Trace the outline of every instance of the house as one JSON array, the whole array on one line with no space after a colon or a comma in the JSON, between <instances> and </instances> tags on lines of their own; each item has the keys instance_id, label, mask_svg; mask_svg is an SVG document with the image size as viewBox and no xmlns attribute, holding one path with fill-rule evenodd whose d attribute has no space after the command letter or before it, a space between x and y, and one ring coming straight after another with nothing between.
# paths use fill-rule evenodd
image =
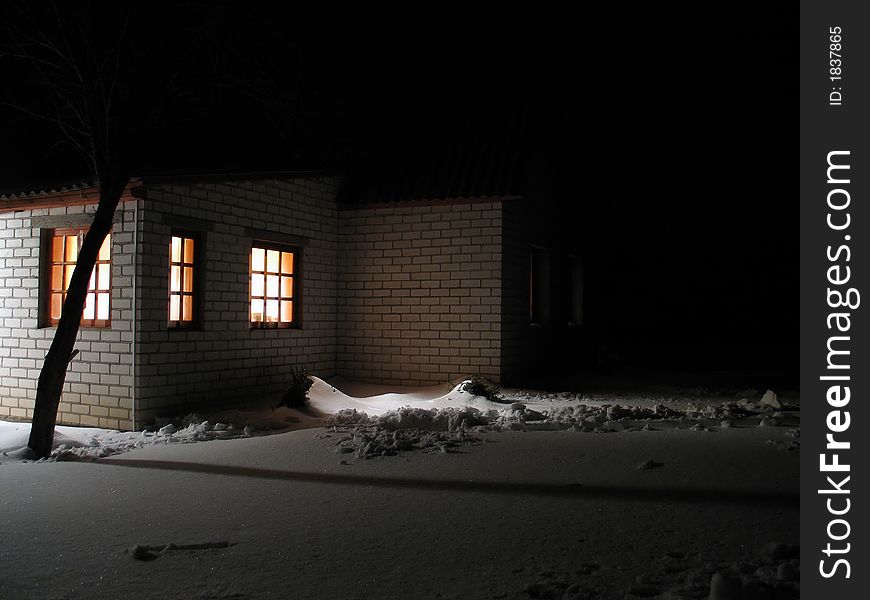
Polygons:
<instances>
[{"instance_id":1,"label":"house","mask_svg":"<svg viewBox=\"0 0 870 600\"><path fill-rule=\"evenodd\" d=\"M152 422L156 416L281 390L288 383L293 366L304 365L314 374L401 385L445 383L477 372L495 381L511 382L549 357L548 351L583 321L582 266L571 245L547 233L541 207L517 195L456 193L427 199L426 190L377 201L377 189L353 203L342 200L339 179L323 173L276 173L136 178L130 183L117 210L113 229L96 264L76 346L81 352L70 364L57 422L133 430ZM31 418L41 361L52 339L78 246L94 211L98 192L95 184L85 184L0 195L0 418Z\"/></svg>"}]
</instances>

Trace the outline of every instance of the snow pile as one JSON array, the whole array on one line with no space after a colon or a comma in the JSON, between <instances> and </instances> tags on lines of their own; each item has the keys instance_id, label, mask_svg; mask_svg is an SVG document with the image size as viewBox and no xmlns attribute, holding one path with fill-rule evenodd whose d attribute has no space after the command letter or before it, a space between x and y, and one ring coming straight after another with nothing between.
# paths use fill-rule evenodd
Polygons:
<instances>
[{"instance_id":1,"label":"snow pile","mask_svg":"<svg viewBox=\"0 0 870 600\"><path fill-rule=\"evenodd\" d=\"M311 406L328 414L326 424L335 426L366 425L396 429L415 428L433 431L454 431L464 419L468 427L482 427L490 431L517 430L572 430L588 432L607 432L651 428L650 423L673 427L693 427L702 431L741 426L797 425L797 419L780 412L785 407L769 389L759 400L747 400L700 403L696 400L680 401L670 406L649 398L634 398L628 403L597 400L570 393L550 393L525 390L502 390L501 396L514 402L510 404L497 403L462 391L464 381L445 394L437 395L437 388L426 388L424 393L390 393L357 398L347 395L315 377L311 398Z\"/></svg>"},{"instance_id":2,"label":"snow pile","mask_svg":"<svg viewBox=\"0 0 870 600\"><path fill-rule=\"evenodd\" d=\"M572 431L602 433L675 428L687 428L702 432L745 426L790 427L791 442L780 443L785 451L799 450L799 417L769 389L759 399L702 403L695 400L674 402L669 406L649 398L632 398L631 404L590 399L570 393L546 393L523 390L503 391L502 396L513 400L511 404L497 403L461 390L465 382L446 390L444 385L357 397L348 395L315 376L310 393L310 412L264 406L227 410L204 416L192 413L180 419L159 421L154 431L122 432L93 428L57 427L55 448L49 460L94 460L153 444L178 444L252 436L304 427L326 426L354 432L340 441L338 452L362 458L392 455L411 450L436 450L445 452L458 445L478 443L474 434L491 431ZM26 446L30 424L0 422L0 464L30 459ZM347 383L348 388L363 394L376 390L376 386Z\"/></svg>"},{"instance_id":3,"label":"snow pile","mask_svg":"<svg viewBox=\"0 0 870 600\"><path fill-rule=\"evenodd\" d=\"M347 396L320 380L316 380L312 402L322 409L328 406L335 410L323 418L323 423L342 435L334 450L339 454L358 459L397 455L415 450L449 452L458 446L478 444L482 439L477 433L506 431L572 431L596 433L683 428L704 432L747 426L773 426L798 423L798 417L787 415L781 411L771 412L775 407L784 408L769 389L759 401L746 400L705 403L690 400L677 407L647 401L636 405L601 402L577 402L577 396L570 394L540 394L514 391L504 397L525 397L529 402L498 403L462 392L460 384L444 395L424 398L412 395L406 405L396 406L406 395L388 394L357 398ZM790 443L778 442L787 452L799 447L799 429L789 429ZM653 464L642 468L653 468L661 465Z\"/></svg>"},{"instance_id":4,"label":"snow pile","mask_svg":"<svg viewBox=\"0 0 870 600\"><path fill-rule=\"evenodd\" d=\"M437 409L427 409L404 407L373 416L355 409L344 409L323 419L327 426L358 426L379 427L391 431L398 429L422 429L430 431L456 431L462 429L486 431L569 430L596 432L621 431L644 421L679 420L686 415L662 405L651 407L627 407L605 404L594 406L582 404L574 406L563 406L541 411L533 409L522 403L516 402L499 409L482 410L468 406Z\"/></svg>"},{"instance_id":5,"label":"snow pile","mask_svg":"<svg viewBox=\"0 0 870 600\"><path fill-rule=\"evenodd\" d=\"M792 403L782 401L774 391L769 389L757 400L753 400L743 397L738 404L748 410L756 412L763 412L773 410L799 410L799 405Z\"/></svg>"},{"instance_id":6,"label":"snow pile","mask_svg":"<svg viewBox=\"0 0 870 600\"><path fill-rule=\"evenodd\" d=\"M353 432L347 433L341 438L336 447L336 452L340 454L351 454L358 459L366 459L381 456L394 456L403 451L423 450L447 453L459 446L480 443L481 438L469 433L470 428L480 431L490 420L479 410L467 407L460 408L428 409L405 407L376 416L369 416L354 409L341 411L326 418L325 422L337 432L342 428L353 427Z\"/></svg>"},{"instance_id":7,"label":"snow pile","mask_svg":"<svg viewBox=\"0 0 870 600\"><path fill-rule=\"evenodd\" d=\"M759 412L751 410L745 402L726 402L719 404L706 404L702 405L695 402L689 402L687 410L684 412L686 417L695 419L728 420L740 419L750 415L754 412Z\"/></svg>"},{"instance_id":8,"label":"snow pile","mask_svg":"<svg viewBox=\"0 0 870 600\"><path fill-rule=\"evenodd\" d=\"M570 430L588 432L615 432L637 427L640 422L661 421L669 420L675 421L683 417L683 413L659 404L651 407L637 406L627 406L606 404L592 405L582 404L571 406L559 406L540 412L532 410L521 404L513 404L511 414L503 415L493 423L494 429L533 430Z\"/></svg>"},{"instance_id":9,"label":"snow pile","mask_svg":"<svg viewBox=\"0 0 870 600\"><path fill-rule=\"evenodd\" d=\"M417 429L398 429L391 431L379 428L374 428L369 430L359 429L351 434L344 435L340 440L335 449L337 454L349 454L358 459L367 459L380 456L394 456L404 451L423 450L421 451L447 453L453 451L457 446L476 444L481 442L481 438L469 434L463 430L452 432L428 431Z\"/></svg>"},{"instance_id":10,"label":"snow pile","mask_svg":"<svg viewBox=\"0 0 870 600\"><path fill-rule=\"evenodd\" d=\"M426 410L469 407L484 411L503 407L504 404L492 402L481 396L475 396L462 390L463 382L445 391L445 386L435 386L424 388L406 389L402 391L367 395L351 396L339 390L335 387L316 377L312 377L314 383L309 392L309 405L314 410L327 415L334 415L344 411L356 411L370 415L379 415L404 408L414 408ZM369 394L378 386L349 383L345 386L351 390L357 389L358 394Z\"/></svg>"},{"instance_id":11,"label":"snow pile","mask_svg":"<svg viewBox=\"0 0 870 600\"><path fill-rule=\"evenodd\" d=\"M391 411L379 417L378 422L379 426L387 430L410 429L425 429L431 431L453 431L464 430L471 426L482 425L487 423L478 409L467 407L449 407L442 409L432 410L405 408L395 411Z\"/></svg>"},{"instance_id":12,"label":"snow pile","mask_svg":"<svg viewBox=\"0 0 870 600\"><path fill-rule=\"evenodd\" d=\"M717 405L700 405L691 402L684 412L658 403L652 406L625 406L618 404L568 404L554 405L547 409L537 410L518 401L509 405L499 404L483 409L466 405L437 408L406 406L371 415L356 408L341 409L324 418L324 424L332 428L332 432L344 434L336 446L336 452L362 459L384 456L394 456L407 451L419 450L447 452L459 445L478 444L482 438L474 434L503 431L573 431L603 433L624 431L653 430L652 423L656 423L658 428L686 427L696 431L713 431L715 426L731 428L737 420L755 419L748 424L758 424L758 416L734 402ZM761 419L761 425L773 424L773 418Z\"/></svg>"},{"instance_id":13,"label":"snow pile","mask_svg":"<svg viewBox=\"0 0 870 600\"><path fill-rule=\"evenodd\" d=\"M377 417L370 417L366 412L361 412L355 409L340 409L335 414L327 416L324 420L325 425L337 426L360 425L373 425L377 424Z\"/></svg>"},{"instance_id":14,"label":"snow pile","mask_svg":"<svg viewBox=\"0 0 870 600\"><path fill-rule=\"evenodd\" d=\"M354 409L339 410L336 414L327 416L323 421L327 426L343 426L350 425L378 427L388 431L393 431L403 429L418 429L430 431L455 431L473 426L486 425L492 418L478 409L467 407L451 407L440 409L428 409L408 407L404 407L386 412L379 416L372 416Z\"/></svg>"},{"instance_id":15,"label":"snow pile","mask_svg":"<svg viewBox=\"0 0 870 600\"><path fill-rule=\"evenodd\" d=\"M178 426L172 423L165 424L156 431L124 432L94 428L83 428L60 426L56 428L54 448L47 461L94 460L130 451L147 445L192 443L217 439L231 439L253 435L255 431L250 425L241 429L230 424L201 421L197 415L187 415ZM30 429L30 423L16 423L0 422L0 464L31 459L27 445Z\"/></svg>"},{"instance_id":16,"label":"snow pile","mask_svg":"<svg viewBox=\"0 0 870 600\"><path fill-rule=\"evenodd\" d=\"M324 419L325 425L336 427L373 427L388 430L415 429L431 431L455 431L459 430L488 431L569 430L588 432L610 432L648 428L649 423L657 422L674 426L692 420L698 429L707 430L703 422L751 417L752 413L734 404L701 406L693 404L683 412L660 404L649 407L606 404L592 405L582 404L554 406L548 409L537 410L519 402L514 403L484 410L466 405L453 407L427 409L407 406L372 415L357 409L342 409Z\"/></svg>"}]
</instances>

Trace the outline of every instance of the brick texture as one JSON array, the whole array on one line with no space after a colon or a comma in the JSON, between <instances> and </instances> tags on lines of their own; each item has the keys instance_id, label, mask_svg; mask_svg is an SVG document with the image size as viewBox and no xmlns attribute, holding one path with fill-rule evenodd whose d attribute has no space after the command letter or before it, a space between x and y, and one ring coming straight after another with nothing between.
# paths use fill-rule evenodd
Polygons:
<instances>
[{"instance_id":1,"label":"brick texture","mask_svg":"<svg viewBox=\"0 0 870 600\"><path fill-rule=\"evenodd\" d=\"M69 369L58 422L127 429L148 424L157 416L205 406L216 407L244 398L276 393L285 387L295 366L303 365L319 376L341 375L351 379L399 385L437 384L478 373L497 381L527 358L521 349L528 335L528 247L521 216L509 203L471 201L441 205L408 204L339 210L336 203L337 179L321 177L177 183L147 182L118 210L112 244L113 283L111 328L81 330L76 347L82 352ZM0 216L0 418L31 418L39 369L55 328L39 327L40 230L77 220L86 225L92 206L16 211ZM254 239L302 245L300 329L250 329L248 255ZM200 252L198 297L202 318L197 329L173 330L167 324L169 244L173 230L198 232ZM506 241L505 230L517 239Z\"/></svg>"},{"instance_id":2,"label":"brick texture","mask_svg":"<svg viewBox=\"0 0 870 600\"><path fill-rule=\"evenodd\" d=\"M337 373L350 379L402 385L417 385L441 383L477 372L497 381L500 375L501 285L502 223L501 204L472 203L435 206L428 205L364 208L342 211L339 223L339 248Z\"/></svg>"},{"instance_id":3,"label":"brick texture","mask_svg":"<svg viewBox=\"0 0 870 600\"><path fill-rule=\"evenodd\" d=\"M37 382L43 360L55 333L56 327L40 327L40 277L41 269L40 244L41 230L86 224L94 206L76 206L61 208L24 210L0 214L0 349L0 418L32 419ZM128 202L118 209L112 237L112 277L111 326L106 328L81 328L75 346L81 353L71 362L59 408L58 423L125 429L132 428L132 357L133 327L132 298L135 215Z\"/></svg>"},{"instance_id":4,"label":"brick texture","mask_svg":"<svg viewBox=\"0 0 870 600\"><path fill-rule=\"evenodd\" d=\"M335 330L337 258L337 215L334 179L307 179L147 185L139 216L138 308L136 356L136 401L137 422L148 422L157 414L177 411L180 407L219 406L231 400L253 395L274 393L287 386L293 366L302 364L321 377L335 374ZM249 317L249 253L253 239L251 230L272 232L279 243L284 235L304 239L302 274L302 329L251 329ZM171 330L167 329L168 251L172 228L190 229L202 226L201 238L204 243L204 289L200 290L204 318L199 330Z\"/></svg>"}]
</instances>

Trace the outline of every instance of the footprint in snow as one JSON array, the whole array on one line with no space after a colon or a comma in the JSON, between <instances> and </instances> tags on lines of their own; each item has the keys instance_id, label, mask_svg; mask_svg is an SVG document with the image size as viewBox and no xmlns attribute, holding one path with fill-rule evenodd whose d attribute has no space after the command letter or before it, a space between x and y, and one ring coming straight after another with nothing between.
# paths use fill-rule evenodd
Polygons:
<instances>
[{"instance_id":1,"label":"footprint in snow","mask_svg":"<svg viewBox=\"0 0 870 600\"><path fill-rule=\"evenodd\" d=\"M168 553L178 551L198 550L221 549L228 548L236 544L226 541L219 542L196 543L190 544L175 544L171 543L163 545L134 545L124 551L133 558L142 561L149 561L154 560Z\"/></svg>"},{"instance_id":2,"label":"footprint in snow","mask_svg":"<svg viewBox=\"0 0 870 600\"><path fill-rule=\"evenodd\" d=\"M637 465L636 470L649 470L664 467L664 463L659 462L649 459Z\"/></svg>"}]
</instances>

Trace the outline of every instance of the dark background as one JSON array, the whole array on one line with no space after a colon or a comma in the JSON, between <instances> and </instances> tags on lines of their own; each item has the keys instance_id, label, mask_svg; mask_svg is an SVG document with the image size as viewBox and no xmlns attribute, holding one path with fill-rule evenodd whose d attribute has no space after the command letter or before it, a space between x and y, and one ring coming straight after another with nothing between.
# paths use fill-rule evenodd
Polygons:
<instances>
[{"instance_id":1,"label":"dark background","mask_svg":"<svg viewBox=\"0 0 870 600\"><path fill-rule=\"evenodd\" d=\"M502 146L515 146L550 179L561 219L571 222L595 271L594 333L619 355L622 364L669 370L770 372L796 385L799 324L798 204L792 182L797 142L798 12L734 5L694 12L625 8L610 16L547 14L506 16L494 13L473 19L459 12L391 14L389 22L374 14L347 15L346 26L255 4L236 9L238 43L293 101L288 105L255 108L244 90L229 88L195 97L163 128L139 140L141 173L330 169L346 175L348 202L369 189L390 188L391 176L466 148L475 148L465 161L483 160ZM60 141L52 126L0 109L0 187L10 189L34 187L89 176L87 164ZM16 86L15 72L5 71L7 85Z\"/></svg>"}]
</instances>

